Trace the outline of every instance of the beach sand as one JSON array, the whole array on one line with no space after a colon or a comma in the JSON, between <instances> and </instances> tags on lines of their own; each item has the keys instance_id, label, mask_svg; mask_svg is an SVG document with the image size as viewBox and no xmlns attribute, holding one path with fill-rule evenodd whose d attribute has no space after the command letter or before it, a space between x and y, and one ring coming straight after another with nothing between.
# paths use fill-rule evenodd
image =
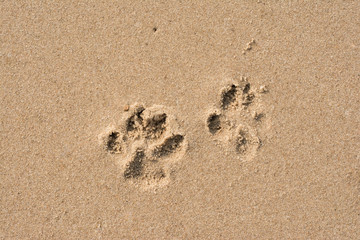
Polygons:
<instances>
[{"instance_id":1,"label":"beach sand","mask_svg":"<svg viewBox=\"0 0 360 240\"><path fill-rule=\"evenodd\" d=\"M360 235L360 43L360 1L261 1L246 1L0 1L0 84L0 147L0 239L357 239Z\"/></svg>"}]
</instances>

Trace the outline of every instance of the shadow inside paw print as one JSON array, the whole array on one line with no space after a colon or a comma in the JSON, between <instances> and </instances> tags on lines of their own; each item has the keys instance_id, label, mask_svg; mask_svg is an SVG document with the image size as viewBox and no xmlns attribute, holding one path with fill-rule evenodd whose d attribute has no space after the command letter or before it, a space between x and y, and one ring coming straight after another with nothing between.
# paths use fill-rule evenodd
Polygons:
<instances>
[{"instance_id":1,"label":"shadow inside paw print","mask_svg":"<svg viewBox=\"0 0 360 240\"><path fill-rule=\"evenodd\" d=\"M221 95L221 105L222 109L227 109L230 105L236 101L239 88L240 87L234 84L233 84L231 85L226 87L222 90Z\"/></svg>"},{"instance_id":2,"label":"shadow inside paw print","mask_svg":"<svg viewBox=\"0 0 360 240\"><path fill-rule=\"evenodd\" d=\"M165 140L163 143L155 148L152 155L157 158L160 158L168 156L175 152L179 148L180 148L182 143L184 140L184 136L179 134L178 134L165 139Z\"/></svg>"},{"instance_id":3,"label":"shadow inside paw print","mask_svg":"<svg viewBox=\"0 0 360 240\"><path fill-rule=\"evenodd\" d=\"M120 153L122 149L121 143L119 141L119 132L114 131L109 134L107 138L106 144L107 148L106 146L107 151L113 154L116 153Z\"/></svg>"},{"instance_id":4,"label":"shadow inside paw print","mask_svg":"<svg viewBox=\"0 0 360 240\"><path fill-rule=\"evenodd\" d=\"M210 114L207 120L207 126L211 134L214 134L218 132L221 128L221 115L218 113L215 112Z\"/></svg>"},{"instance_id":5,"label":"shadow inside paw print","mask_svg":"<svg viewBox=\"0 0 360 240\"><path fill-rule=\"evenodd\" d=\"M255 94L251 91L250 90L250 83L246 82L242 82L238 84L231 84L228 86L224 87L221 91L221 97L220 104L222 109L225 110L232 106L244 105L245 106L250 105L253 101L255 97Z\"/></svg>"},{"instance_id":6,"label":"shadow inside paw print","mask_svg":"<svg viewBox=\"0 0 360 240\"><path fill-rule=\"evenodd\" d=\"M128 179L131 178L137 178L141 176L142 176L144 167L145 153L143 149L137 149L131 161L128 163L124 172L124 177Z\"/></svg>"},{"instance_id":7,"label":"shadow inside paw print","mask_svg":"<svg viewBox=\"0 0 360 240\"><path fill-rule=\"evenodd\" d=\"M118 160L122 168L124 179L150 186L159 186L169 181L169 171L170 163L180 159L186 149L186 143L185 136L180 133L178 124L173 115L169 114L165 107L161 106L155 106L146 108L142 105L134 104L129 109L119 127L108 132L105 137L105 147L108 152L119 156Z\"/></svg>"}]
</instances>

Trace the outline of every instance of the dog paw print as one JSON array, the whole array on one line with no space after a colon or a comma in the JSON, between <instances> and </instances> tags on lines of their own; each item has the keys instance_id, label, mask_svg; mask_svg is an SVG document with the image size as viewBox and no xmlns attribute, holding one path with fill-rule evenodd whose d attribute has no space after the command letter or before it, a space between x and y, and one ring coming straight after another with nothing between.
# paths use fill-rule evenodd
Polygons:
<instances>
[{"instance_id":1,"label":"dog paw print","mask_svg":"<svg viewBox=\"0 0 360 240\"><path fill-rule=\"evenodd\" d=\"M147 188L150 187L157 187L166 185L171 180L171 165L182 157L186 150L187 146L187 142L184 135L179 129L179 125L174 115L170 114L170 111L164 107L158 105L146 108L141 104L134 104L127 109L122 120L118 126L107 129L100 137L102 143L106 151L115 157L125 180Z\"/></svg>"},{"instance_id":2,"label":"dog paw print","mask_svg":"<svg viewBox=\"0 0 360 240\"><path fill-rule=\"evenodd\" d=\"M218 142L232 147L226 149L236 152L241 159L246 160L251 160L256 154L262 144L258 132L264 129L263 125L268 122L264 109L261 103L260 94L264 94L268 91L265 86L261 86L257 91L253 90L252 86L244 77L238 82L231 82L221 89L220 94L220 98L216 108L210 111L206 120L206 127L213 138Z\"/></svg>"}]
</instances>

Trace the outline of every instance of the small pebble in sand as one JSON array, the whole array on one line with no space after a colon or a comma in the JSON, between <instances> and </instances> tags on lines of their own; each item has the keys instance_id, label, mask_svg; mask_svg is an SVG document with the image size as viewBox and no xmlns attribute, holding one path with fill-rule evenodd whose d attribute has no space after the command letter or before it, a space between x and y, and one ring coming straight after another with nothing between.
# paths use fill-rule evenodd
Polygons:
<instances>
[{"instance_id":1,"label":"small pebble in sand","mask_svg":"<svg viewBox=\"0 0 360 240\"><path fill-rule=\"evenodd\" d=\"M129 105L125 105L123 109L125 111L129 111L129 107L130 109Z\"/></svg>"},{"instance_id":2,"label":"small pebble in sand","mask_svg":"<svg viewBox=\"0 0 360 240\"><path fill-rule=\"evenodd\" d=\"M260 86L259 92L262 93L264 93L268 92L268 88L264 85Z\"/></svg>"},{"instance_id":3,"label":"small pebble in sand","mask_svg":"<svg viewBox=\"0 0 360 240\"><path fill-rule=\"evenodd\" d=\"M251 41L247 43L246 47L243 49L242 54L244 54L247 52L245 51L250 51L252 48L254 44L255 46L255 39L251 39Z\"/></svg>"}]
</instances>

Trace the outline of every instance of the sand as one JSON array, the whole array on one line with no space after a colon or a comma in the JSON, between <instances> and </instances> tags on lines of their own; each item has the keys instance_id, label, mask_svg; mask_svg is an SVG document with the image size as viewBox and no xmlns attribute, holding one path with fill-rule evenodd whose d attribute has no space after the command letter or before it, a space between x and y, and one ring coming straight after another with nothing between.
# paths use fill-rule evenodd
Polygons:
<instances>
[{"instance_id":1,"label":"sand","mask_svg":"<svg viewBox=\"0 0 360 240\"><path fill-rule=\"evenodd\" d=\"M0 6L0 98L0 145L0 166L1 206L0 239L358 239L360 235L360 47L360 1L259 1L44 1L1 1Z\"/></svg>"}]
</instances>

